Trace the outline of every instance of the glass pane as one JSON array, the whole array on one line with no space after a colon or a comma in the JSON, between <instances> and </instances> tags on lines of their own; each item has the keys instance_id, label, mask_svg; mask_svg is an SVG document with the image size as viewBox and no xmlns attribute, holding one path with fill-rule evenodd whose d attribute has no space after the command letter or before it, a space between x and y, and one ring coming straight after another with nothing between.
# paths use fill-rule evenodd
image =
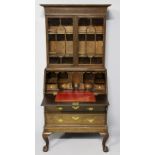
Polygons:
<instances>
[{"instance_id":1,"label":"glass pane","mask_svg":"<svg viewBox=\"0 0 155 155\"><path fill-rule=\"evenodd\" d=\"M49 63L52 64L73 64L73 19L71 18L49 18L48 21L48 31L49 53ZM70 58L67 58L68 57Z\"/></svg>"},{"instance_id":2,"label":"glass pane","mask_svg":"<svg viewBox=\"0 0 155 155\"><path fill-rule=\"evenodd\" d=\"M78 50L79 49L78 53L79 57L79 64L102 64L103 62L103 57L102 59L104 52L103 42L104 38L104 18L94 17L90 18L79 18L78 23L78 31L79 35L78 36L79 46Z\"/></svg>"}]
</instances>

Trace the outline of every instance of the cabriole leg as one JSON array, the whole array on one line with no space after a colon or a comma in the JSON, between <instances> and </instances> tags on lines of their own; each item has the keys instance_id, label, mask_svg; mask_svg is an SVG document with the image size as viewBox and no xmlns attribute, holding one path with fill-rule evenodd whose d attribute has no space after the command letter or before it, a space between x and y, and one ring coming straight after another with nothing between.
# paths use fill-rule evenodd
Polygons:
<instances>
[{"instance_id":1,"label":"cabriole leg","mask_svg":"<svg viewBox=\"0 0 155 155\"><path fill-rule=\"evenodd\" d=\"M42 136L45 142L45 146L43 148L43 152L47 152L49 148L49 141L48 136L52 133L47 132L43 132Z\"/></svg>"},{"instance_id":2,"label":"cabriole leg","mask_svg":"<svg viewBox=\"0 0 155 155\"><path fill-rule=\"evenodd\" d=\"M101 137L103 137L102 145L103 147L103 151L105 152L109 152L109 150L107 146L106 147L106 143L109 137L109 133L107 132L105 133L100 133Z\"/></svg>"}]
</instances>

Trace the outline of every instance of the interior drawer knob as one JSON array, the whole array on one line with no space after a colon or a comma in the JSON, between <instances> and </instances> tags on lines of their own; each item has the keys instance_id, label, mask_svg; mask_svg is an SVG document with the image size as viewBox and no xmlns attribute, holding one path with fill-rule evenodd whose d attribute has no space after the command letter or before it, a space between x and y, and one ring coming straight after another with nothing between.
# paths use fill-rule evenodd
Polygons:
<instances>
[{"instance_id":1,"label":"interior drawer knob","mask_svg":"<svg viewBox=\"0 0 155 155\"><path fill-rule=\"evenodd\" d=\"M57 96L57 92L53 92L54 97L56 94Z\"/></svg>"},{"instance_id":2,"label":"interior drawer knob","mask_svg":"<svg viewBox=\"0 0 155 155\"><path fill-rule=\"evenodd\" d=\"M88 109L89 111L93 111L95 109L93 107L89 107Z\"/></svg>"}]
</instances>

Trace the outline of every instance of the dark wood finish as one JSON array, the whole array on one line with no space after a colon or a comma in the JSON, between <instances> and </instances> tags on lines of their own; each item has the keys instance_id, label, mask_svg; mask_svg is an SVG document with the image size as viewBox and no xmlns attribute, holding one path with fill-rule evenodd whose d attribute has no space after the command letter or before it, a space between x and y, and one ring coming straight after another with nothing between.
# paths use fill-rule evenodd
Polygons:
<instances>
[{"instance_id":1,"label":"dark wood finish","mask_svg":"<svg viewBox=\"0 0 155 155\"><path fill-rule=\"evenodd\" d=\"M73 28L74 34L74 65L77 66L78 64L78 52L77 54L78 48L77 44L78 32L78 27L77 16L74 16L73 21L74 19L74 30Z\"/></svg>"},{"instance_id":2,"label":"dark wood finish","mask_svg":"<svg viewBox=\"0 0 155 155\"><path fill-rule=\"evenodd\" d=\"M40 6L47 7L64 7L65 8L70 7L74 8L75 7L90 7L88 8L95 7L95 8L98 7L96 8L102 7L100 8L107 7L111 6L111 4L40 4Z\"/></svg>"},{"instance_id":3,"label":"dark wood finish","mask_svg":"<svg viewBox=\"0 0 155 155\"><path fill-rule=\"evenodd\" d=\"M41 4L45 9L45 13L47 16L50 15L105 15L107 10L107 7L111 6L109 5L111 4L101 5L47 5Z\"/></svg>"},{"instance_id":4,"label":"dark wood finish","mask_svg":"<svg viewBox=\"0 0 155 155\"><path fill-rule=\"evenodd\" d=\"M62 5L40 4L44 7L45 13L46 35L46 45L47 65L44 74L44 97L42 103L44 110L45 123L43 133L43 137L45 144L42 151L47 152L49 148L49 140L48 138L51 133L59 132L86 133L100 133L101 137L103 137L103 151L108 153L108 147L106 146L106 142L109 138L107 123L107 109L109 104L107 96L107 71L105 67L105 53L106 31L106 19L107 9L111 4L99 5ZM76 91L91 92L95 96L95 100L87 102L76 102L56 102L55 97L61 91Z\"/></svg>"},{"instance_id":5,"label":"dark wood finish","mask_svg":"<svg viewBox=\"0 0 155 155\"><path fill-rule=\"evenodd\" d=\"M82 91L87 90L85 91L90 91L94 92L95 95L106 94L107 94L107 75L106 70L98 72L99 71L84 71L86 72L80 71L78 72L73 70L74 68L68 71L68 70L64 68L65 72L59 71L57 69L57 73L53 68L53 71L48 69L49 70L45 70L45 83L44 90L45 94L52 94L54 95L61 90L76 90L75 86L77 85L78 89ZM61 79L61 82L59 75L61 74L66 74L66 79ZM74 77L76 74L76 82ZM87 77L91 78L92 79L87 79ZM51 76L48 75L50 74ZM78 79L78 84L77 82ZM52 75L53 74L55 75Z\"/></svg>"},{"instance_id":6,"label":"dark wood finish","mask_svg":"<svg viewBox=\"0 0 155 155\"><path fill-rule=\"evenodd\" d=\"M51 103L49 106L45 105L46 106L45 110L49 112L60 113L91 113L89 114L94 113L101 113L106 112L106 106L107 106L109 105L96 104L92 105L88 104L84 104L80 105L82 104L77 105L72 104L72 107L70 104L66 105L62 104L64 105L52 105L51 107Z\"/></svg>"},{"instance_id":7,"label":"dark wood finish","mask_svg":"<svg viewBox=\"0 0 155 155\"><path fill-rule=\"evenodd\" d=\"M106 145L106 143L109 137L109 135L108 131L104 133L100 133L101 137L103 137L102 145L104 153L105 152L109 152L109 149Z\"/></svg>"},{"instance_id":8,"label":"dark wood finish","mask_svg":"<svg viewBox=\"0 0 155 155\"><path fill-rule=\"evenodd\" d=\"M48 151L49 147L49 141L48 136L52 133L50 132L46 132L44 131L42 135L43 138L45 142L45 146L43 147L43 151L46 152Z\"/></svg>"}]
</instances>

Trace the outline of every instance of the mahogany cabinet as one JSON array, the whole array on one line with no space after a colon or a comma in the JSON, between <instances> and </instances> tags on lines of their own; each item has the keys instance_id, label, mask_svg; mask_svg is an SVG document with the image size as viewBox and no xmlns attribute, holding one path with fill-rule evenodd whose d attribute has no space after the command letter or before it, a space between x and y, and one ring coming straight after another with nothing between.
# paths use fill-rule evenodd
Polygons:
<instances>
[{"instance_id":1,"label":"mahogany cabinet","mask_svg":"<svg viewBox=\"0 0 155 155\"><path fill-rule=\"evenodd\" d=\"M109 136L107 122L107 111L109 103L107 96L107 71L105 67L105 56L106 34L106 19L107 9L110 5L109 4L101 5L56 5L42 4L45 11L46 35L47 66L44 73L44 96L42 104L44 111L45 122L43 132L43 138L46 144L43 148L43 152L47 152L49 148L49 141L48 136L53 133L57 132L72 133L99 133L103 138L103 151L108 153L108 147L106 146L106 142Z\"/></svg>"}]
</instances>

